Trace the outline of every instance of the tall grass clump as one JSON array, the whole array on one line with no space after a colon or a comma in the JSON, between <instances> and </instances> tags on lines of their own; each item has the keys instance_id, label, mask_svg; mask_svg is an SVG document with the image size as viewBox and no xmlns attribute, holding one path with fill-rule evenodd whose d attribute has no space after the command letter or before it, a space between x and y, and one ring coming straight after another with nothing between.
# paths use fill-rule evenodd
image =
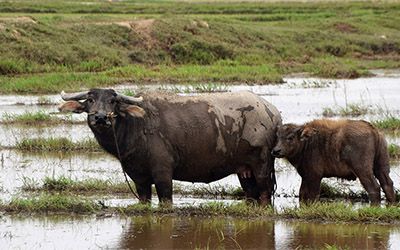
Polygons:
<instances>
[{"instance_id":1,"label":"tall grass clump","mask_svg":"<svg viewBox=\"0 0 400 250\"><path fill-rule=\"evenodd\" d=\"M2 209L8 212L29 212L41 213L54 212L77 213L92 213L100 210L101 206L90 200L85 199L74 196L67 196L60 194L42 194L38 197L28 198L15 198L11 200L8 204L1 204Z\"/></svg>"},{"instance_id":2,"label":"tall grass clump","mask_svg":"<svg viewBox=\"0 0 400 250\"><path fill-rule=\"evenodd\" d=\"M400 209L396 206L378 207L380 206L370 206L359 208L357 208L350 204L338 203L315 202L310 204L303 204L299 207L291 208L284 208L280 215L285 218L325 221L342 222L348 222L352 221L361 222L391 222L400 220Z\"/></svg>"},{"instance_id":3,"label":"tall grass clump","mask_svg":"<svg viewBox=\"0 0 400 250\"><path fill-rule=\"evenodd\" d=\"M86 139L82 141L76 142L71 141L70 139L61 137L62 138L25 138L20 141L16 142L16 149L24 151L83 151L97 152L102 150L96 141L92 139Z\"/></svg>"},{"instance_id":4,"label":"tall grass clump","mask_svg":"<svg viewBox=\"0 0 400 250\"><path fill-rule=\"evenodd\" d=\"M349 103L344 106L328 107L324 107L322 113L323 116L326 117L340 116L347 117L356 117L368 114L372 114L376 112L368 106L360 103Z\"/></svg>"},{"instance_id":5,"label":"tall grass clump","mask_svg":"<svg viewBox=\"0 0 400 250\"><path fill-rule=\"evenodd\" d=\"M71 179L64 176L56 177L46 177L43 182L43 186L37 190L44 191L63 191L77 193L89 192L90 193L131 193L126 183L113 183L109 180L87 179L88 180L75 181Z\"/></svg>"},{"instance_id":6,"label":"tall grass clump","mask_svg":"<svg viewBox=\"0 0 400 250\"><path fill-rule=\"evenodd\" d=\"M28 125L34 125L46 123L47 124L52 124L60 121L57 119L53 117L49 114L43 111L33 112L28 112L28 111L22 114L11 114L7 113L3 114L2 123L9 124L14 124L16 123Z\"/></svg>"},{"instance_id":7,"label":"tall grass clump","mask_svg":"<svg viewBox=\"0 0 400 250\"><path fill-rule=\"evenodd\" d=\"M395 144L391 144L388 146L388 150L390 158L395 159L400 159L400 146Z\"/></svg>"},{"instance_id":8,"label":"tall grass clump","mask_svg":"<svg viewBox=\"0 0 400 250\"><path fill-rule=\"evenodd\" d=\"M224 216L245 217L249 218L260 217L270 217L276 215L272 207L266 207L260 206L253 204L248 204L245 202L239 202L231 204L227 204L222 202L208 202L197 206L187 206L173 207L166 205L157 207L153 207L148 205L138 204L133 205L123 208L118 208L119 212L126 214L132 215L145 214L169 214L171 213L179 215L189 216Z\"/></svg>"},{"instance_id":9,"label":"tall grass clump","mask_svg":"<svg viewBox=\"0 0 400 250\"><path fill-rule=\"evenodd\" d=\"M373 121L372 124L376 127L383 130L395 131L400 130L400 119L392 116L389 117L381 120Z\"/></svg>"}]
</instances>

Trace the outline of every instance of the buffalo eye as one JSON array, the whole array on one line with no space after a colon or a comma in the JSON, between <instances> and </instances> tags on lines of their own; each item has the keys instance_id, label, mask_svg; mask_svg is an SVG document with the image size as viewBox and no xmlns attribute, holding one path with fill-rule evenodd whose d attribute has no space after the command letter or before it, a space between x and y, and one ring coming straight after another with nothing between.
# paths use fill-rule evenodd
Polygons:
<instances>
[{"instance_id":1,"label":"buffalo eye","mask_svg":"<svg viewBox=\"0 0 400 250\"><path fill-rule=\"evenodd\" d=\"M114 104L116 101L114 98L109 101L111 103L109 104Z\"/></svg>"},{"instance_id":2,"label":"buffalo eye","mask_svg":"<svg viewBox=\"0 0 400 250\"><path fill-rule=\"evenodd\" d=\"M288 142L292 142L294 138L293 136L290 136L286 138Z\"/></svg>"},{"instance_id":3,"label":"buffalo eye","mask_svg":"<svg viewBox=\"0 0 400 250\"><path fill-rule=\"evenodd\" d=\"M93 98L88 98L87 101L89 103L93 103L94 102Z\"/></svg>"}]
</instances>

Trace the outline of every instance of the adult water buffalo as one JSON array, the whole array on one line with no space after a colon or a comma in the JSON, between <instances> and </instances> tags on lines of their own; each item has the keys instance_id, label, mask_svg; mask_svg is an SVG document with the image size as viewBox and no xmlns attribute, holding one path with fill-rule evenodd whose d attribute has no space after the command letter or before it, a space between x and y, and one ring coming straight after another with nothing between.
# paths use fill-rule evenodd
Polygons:
<instances>
[{"instance_id":1,"label":"adult water buffalo","mask_svg":"<svg viewBox=\"0 0 400 250\"><path fill-rule=\"evenodd\" d=\"M286 124L279 128L277 133L278 139L277 145L274 148L272 154L277 157L285 157L295 167L302 178L302 182L299 196L301 201L306 201L318 199L320 191L320 185L322 177L337 177L350 180L354 180L358 177L361 183L368 193L371 203L375 204L380 202L380 187L375 177L378 179L388 201L395 202L395 195L393 187L393 183L389 175L389 159L386 141L381 133L369 123L365 121L347 120L331 120L323 119L313 121L302 125Z\"/></svg>"},{"instance_id":2,"label":"adult water buffalo","mask_svg":"<svg viewBox=\"0 0 400 250\"><path fill-rule=\"evenodd\" d=\"M277 125L281 124L280 114L275 107L256 95L248 92L212 94L186 97L169 94L153 93L137 98L117 94L113 89L92 89L84 92L69 94L61 93L63 99L68 101L60 106L60 111L88 112L88 124L100 145L108 152L118 157L113 131L120 150L120 160L125 171L134 182L141 201L149 201L151 197L151 185L154 184L160 201L172 201L172 179L184 181L210 183L237 172L242 187L248 198L256 199L263 204L269 204L275 183L274 168L274 158L270 153L275 142Z\"/></svg>"}]
</instances>

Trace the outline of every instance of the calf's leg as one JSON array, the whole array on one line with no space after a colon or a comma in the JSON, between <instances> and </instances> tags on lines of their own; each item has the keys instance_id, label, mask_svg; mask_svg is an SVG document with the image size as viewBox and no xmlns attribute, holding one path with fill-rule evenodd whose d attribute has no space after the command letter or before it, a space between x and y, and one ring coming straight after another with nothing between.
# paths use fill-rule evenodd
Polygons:
<instances>
[{"instance_id":1,"label":"calf's leg","mask_svg":"<svg viewBox=\"0 0 400 250\"><path fill-rule=\"evenodd\" d=\"M386 198L389 203L394 203L395 201L395 194L393 186L393 182L389 176L389 174L388 172L380 171L378 169L377 173L374 173L377 178L378 178L380 185L382 188L385 194Z\"/></svg>"},{"instance_id":2,"label":"calf's leg","mask_svg":"<svg viewBox=\"0 0 400 250\"><path fill-rule=\"evenodd\" d=\"M299 193L299 198L300 202L308 203L311 202L315 201L319 199L320 189L321 179L320 177L316 177L314 178L302 178L302 181Z\"/></svg>"},{"instance_id":3,"label":"calf's leg","mask_svg":"<svg viewBox=\"0 0 400 250\"><path fill-rule=\"evenodd\" d=\"M377 181L373 175L371 171L365 170L365 172L360 173L356 173L362 185L367 192L370 200L371 204L376 205L380 203L381 199L380 191L380 187ZM372 166L370 169L372 170Z\"/></svg>"}]
</instances>

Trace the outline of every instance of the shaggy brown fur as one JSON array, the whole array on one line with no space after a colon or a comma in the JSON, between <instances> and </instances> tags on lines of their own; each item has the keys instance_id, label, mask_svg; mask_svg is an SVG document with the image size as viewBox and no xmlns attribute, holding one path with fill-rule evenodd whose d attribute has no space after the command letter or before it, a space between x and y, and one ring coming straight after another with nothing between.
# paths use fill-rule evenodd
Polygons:
<instances>
[{"instance_id":1,"label":"shaggy brown fur","mask_svg":"<svg viewBox=\"0 0 400 250\"><path fill-rule=\"evenodd\" d=\"M321 179L325 177L337 177L350 180L354 180L358 177L361 183L368 193L371 203L375 204L380 202L380 187L375 177L377 178L386 196L387 202L395 202L395 196L393 183L389 175L389 158L387 148L387 144L382 134L368 122L359 120L331 120L324 119L312 121L303 125L286 124L279 128L277 133L278 139L277 145L274 148L272 154L277 157L285 157L295 167L302 178L302 182L299 196L301 201L317 200L319 196Z\"/></svg>"}]
</instances>

